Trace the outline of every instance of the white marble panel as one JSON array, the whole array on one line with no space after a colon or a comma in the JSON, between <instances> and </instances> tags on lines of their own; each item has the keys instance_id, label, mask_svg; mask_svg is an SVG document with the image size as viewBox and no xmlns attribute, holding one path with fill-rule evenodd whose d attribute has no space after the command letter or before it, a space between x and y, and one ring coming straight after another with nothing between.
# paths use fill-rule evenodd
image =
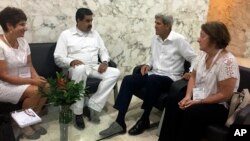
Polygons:
<instances>
[{"instance_id":1,"label":"white marble panel","mask_svg":"<svg viewBox=\"0 0 250 141\"><path fill-rule=\"evenodd\" d=\"M200 31L200 25L206 21L206 18L208 6L208 0L127 0L51 0L0 0L0 10L9 5L22 8L28 17L27 25L29 30L27 31L25 36L29 42L56 42L59 35L64 30L75 25L75 13L77 8L82 7L87 7L93 10L94 15L94 26L99 32L103 38L112 58L117 64L123 75L121 77L126 74L130 74L134 66L139 64L146 63L149 57L151 38L154 33L154 14L161 13L173 14L175 21L173 29L185 35L187 39L193 46L198 51L198 45L196 41Z\"/></svg>"}]
</instances>

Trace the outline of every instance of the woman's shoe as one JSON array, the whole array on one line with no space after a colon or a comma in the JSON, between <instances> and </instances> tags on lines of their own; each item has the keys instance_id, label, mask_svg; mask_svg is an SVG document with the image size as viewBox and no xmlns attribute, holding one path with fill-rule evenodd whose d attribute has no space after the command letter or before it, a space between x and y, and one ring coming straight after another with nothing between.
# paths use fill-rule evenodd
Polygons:
<instances>
[{"instance_id":1,"label":"woman's shoe","mask_svg":"<svg viewBox=\"0 0 250 141\"><path fill-rule=\"evenodd\" d=\"M48 114L48 106L43 106L41 110L38 114L40 117L44 116Z\"/></svg>"},{"instance_id":2,"label":"woman's shoe","mask_svg":"<svg viewBox=\"0 0 250 141\"><path fill-rule=\"evenodd\" d=\"M40 135L44 135L47 134L47 130L41 126L37 124L35 125L30 126L34 129L32 130L34 130L40 134Z\"/></svg>"},{"instance_id":3,"label":"woman's shoe","mask_svg":"<svg viewBox=\"0 0 250 141\"><path fill-rule=\"evenodd\" d=\"M39 139L40 138L40 134L34 130L30 127L24 127L22 130L23 136L28 139L32 140Z\"/></svg>"}]
</instances>

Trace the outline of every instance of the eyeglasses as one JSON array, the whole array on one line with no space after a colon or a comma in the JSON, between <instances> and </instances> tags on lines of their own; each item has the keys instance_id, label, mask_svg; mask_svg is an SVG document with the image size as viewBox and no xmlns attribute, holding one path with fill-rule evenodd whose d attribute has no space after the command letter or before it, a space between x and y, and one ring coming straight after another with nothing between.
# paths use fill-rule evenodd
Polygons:
<instances>
[{"instance_id":1,"label":"eyeglasses","mask_svg":"<svg viewBox=\"0 0 250 141\"><path fill-rule=\"evenodd\" d=\"M28 109L24 110L25 114L27 114L29 116L35 117L36 116L34 112L32 110Z\"/></svg>"}]
</instances>

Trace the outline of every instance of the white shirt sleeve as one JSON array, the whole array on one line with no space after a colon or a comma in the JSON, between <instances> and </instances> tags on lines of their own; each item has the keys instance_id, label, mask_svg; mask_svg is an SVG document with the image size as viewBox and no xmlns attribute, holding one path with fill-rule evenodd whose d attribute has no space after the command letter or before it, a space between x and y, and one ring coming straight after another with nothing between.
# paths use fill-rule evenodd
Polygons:
<instances>
[{"instance_id":1,"label":"white shirt sleeve","mask_svg":"<svg viewBox=\"0 0 250 141\"><path fill-rule=\"evenodd\" d=\"M24 42L25 46L27 50L26 49L27 55L31 55L31 52L29 44L27 41L28 40L26 40L23 38L22 38Z\"/></svg>"},{"instance_id":2,"label":"white shirt sleeve","mask_svg":"<svg viewBox=\"0 0 250 141\"><path fill-rule=\"evenodd\" d=\"M180 38L179 40L183 40L177 43L180 43L179 47L178 45L180 53L185 59L186 60L191 63L190 70L191 71L192 71L194 64L196 56L197 56L194 51L190 44L185 40Z\"/></svg>"},{"instance_id":3,"label":"white shirt sleeve","mask_svg":"<svg viewBox=\"0 0 250 141\"><path fill-rule=\"evenodd\" d=\"M153 66L154 61L153 63L154 60L152 54L152 49L153 51L152 47L153 49L153 43L155 39L154 38L156 37L152 38L151 45L151 49L150 47L151 51L150 49L150 55L148 63L146 65L150 66L151 70Z\"/></svg>"},{"instance_id":4,"label":"white shirt sleeve","mask_svg":"<svg viewBox=\"0 0 250 141\"><path fill-rule=\"evenodd\" d=\"M235 78L239 79L239 73L238 75L239 69L237 63L235 59L235 58L230 57L226 56L228 57L222 58L224 59L220 66L218 77L219 81L221 81L231 78Z\"/></svg>"},{"instance_id":5,"label":"white shirt sleeve","mask_svg":"<svg viewBox=\"0 0 250 141\"><path fill-rule=\"evenodd\" d=\"M98 44L100 48L99 53L99 57L100 55L101 62L107 61L108 63L110 61L110 57L107 49L104 44L104 42L98 32L96 32Z\"/></svg>"},{"instance_id":6,"label":"white shirt sleeve","mask_svg":"<svg viewBox=\"0 0 250 141\"><path fill-rule=\"evenodd\" d=\"M55 63L60 67L63 68L69 68L70 66L71 61L73 61L73 59L66 56L68 55L67 48L67 43L65 31L63 32L62 32L58 39L56 47L54 54Z\"/></svg>"}]
</instances>

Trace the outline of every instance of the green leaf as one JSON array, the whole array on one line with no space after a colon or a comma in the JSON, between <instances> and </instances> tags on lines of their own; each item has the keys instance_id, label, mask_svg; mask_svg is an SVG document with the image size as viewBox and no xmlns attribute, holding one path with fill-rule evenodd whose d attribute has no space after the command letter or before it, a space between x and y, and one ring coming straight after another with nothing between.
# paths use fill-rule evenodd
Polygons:
<instances>
[{"instance_id":1,"label":"green leaf","mask_svg":"<svg viewBox=\"0 0 250 141\"><path fill-rule=\"evenodd\" d=\"M65 88L59 88L57 85L57 80L62 78L65 79L65 75L61 72L56 72L57 79L49 78L48 77L48 82L50 85L50 89L49 93L45 94L41 94L46 97L47 97L48 101L56 106L63 105L70 105L74 103L78 100L80 100L80 98L86 94L86 89L84 86L84 81L81 81L77 83L73 80L67 81L66 84Z\"/></svg>"}]
</instances>

